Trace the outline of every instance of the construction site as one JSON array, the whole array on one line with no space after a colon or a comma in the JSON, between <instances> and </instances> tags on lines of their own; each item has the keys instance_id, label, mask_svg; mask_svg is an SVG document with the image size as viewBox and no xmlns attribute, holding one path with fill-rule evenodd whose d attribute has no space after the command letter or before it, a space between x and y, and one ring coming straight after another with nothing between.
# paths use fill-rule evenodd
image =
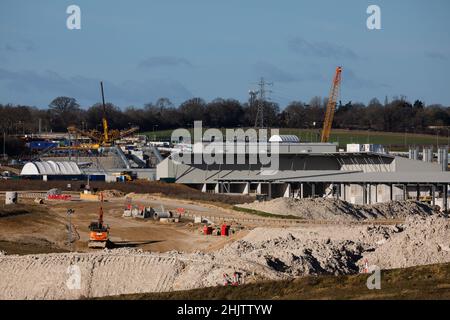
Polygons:
<instances>
[{"instance_id":1,"label":"construction site","mask_svg":"<svg viewBox=\"0 0 450 320\"><path fill-rule=\"evenodd\" d=\"M365 144L350 144L342 151L330 138L343 68L337 67L333 78L320 142L300 141L297 136L273 135L264 144L267 148L265 152L278 160L275 172L266 173L271 167L259 160L254 147L262 141L235 136L232 142L238 152L230 151L228 141L206 134L204 140L183 147L149 142L133 127L123 131L109 129L102 83L103 115L102 130L84 130L71 126L60 138L68 143L56 142L55 137L39 142L29 140L38 150L34 158L22 164L13 163L2 166L0 221L0 299L80 299L169 292L225 286L240 287L270 281L284 281L306 277L339 276L370 274L373 268L385 270L450 263L450 223L448 212L450 173L448 169L448 146L441 146L434 152L431 146L412 146L406 155L391 153L381 145ZM242 156L244 162L217 163L195 162L198 144L222 155ZM258 108L254 129L263 128L263 110ZM448 294L448 279L441 284ZM250 162L254 155L258 161Z\"/></svg>"}]
</instances>

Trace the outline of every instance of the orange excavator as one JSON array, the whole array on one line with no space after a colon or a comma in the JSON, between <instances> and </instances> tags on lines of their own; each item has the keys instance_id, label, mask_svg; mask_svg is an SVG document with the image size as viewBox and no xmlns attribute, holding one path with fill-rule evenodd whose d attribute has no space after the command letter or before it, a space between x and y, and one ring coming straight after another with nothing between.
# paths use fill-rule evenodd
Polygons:
<instances>
[{"instance_id":1,"label":"orange excavator","mask_svg":"<svg viewBox=\"0 0 450 320\"><path fill-rule=\"evenodd\" d=\"M110 229L108 225L104 225L103 216L103 208L101 204L99 210L98 220L91 222L89 228L90 232L90 236L88 246L90 248L100 248L102 249L107 247L111 244L109 240L109 229ZM101 203L103 203L103 194L101 194Z\"/></svg>"},{"instance_id":2,"label":"orange excavator","mask_svg":"<svg viewBox=\"0 0 450 320\"><path fill-rule=\"evenodd\" d=\"M339 93L340 86L341 80L342 67L337 67L330 92L329 98L328 102L324 121L323 128L321 135L321 142L324 143L329 142L334 115L336 107L337 100Z\"/></svg>"}]
</instances>

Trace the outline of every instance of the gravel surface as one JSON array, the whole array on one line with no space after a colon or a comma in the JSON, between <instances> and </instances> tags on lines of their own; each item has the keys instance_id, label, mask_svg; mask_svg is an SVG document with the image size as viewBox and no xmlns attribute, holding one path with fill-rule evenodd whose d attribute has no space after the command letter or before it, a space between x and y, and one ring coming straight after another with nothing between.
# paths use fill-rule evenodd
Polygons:
<instances>
[{"instance_id":1,"label":"gravel surface","mask_svg":"<svg viewBox=\"0 0 450 320\"><path fill-rule=\"evenodd\" d=\"M265 279L287 279L299 276L327 274L336 275L359 273L366 258L370 265L377 265L383 269L446 262L450 262L450 219L437 216L426 217L410 216L404 224L390 226L364 225L351 225L347 224L307 226L287 228L256 228L240 240L234 242L217 251L210 253L185 253L172 251L165 253L151 253L127 249L104 250L92 253L62 253L20 256L0 254L0 299L75 299L83 297L96 297L130 293L159 292L222 285L224 272L231 275L235 272L241 273L245 282L253 282ZM72 265L80 270L80 289L69 289L70 277L68 269Z\"/></svg>"}]
</instances>

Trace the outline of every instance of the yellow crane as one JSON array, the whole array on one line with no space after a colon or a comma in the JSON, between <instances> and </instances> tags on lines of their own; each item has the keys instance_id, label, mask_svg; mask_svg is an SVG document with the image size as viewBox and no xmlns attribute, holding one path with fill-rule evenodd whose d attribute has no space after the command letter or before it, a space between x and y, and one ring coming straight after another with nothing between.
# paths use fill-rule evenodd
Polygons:
<instances>
[{"instance_id":1,"label":"yellow crane","mask_svg":"<svg viewBox=\"0 0 450 320\"><path fill-rule=\"evenodd\" d=\"M133 127L129 129L121 131L117 130L110 130L108 126L108 122L106 116L106 107L104 95L103 82L100 82L101 87L102 103L102 110L103 112L102 117L102 121L103 133L96 130L84 131L86 130L81 130L74 126L67 127L69 133L78 134L90 138L93 142L93 144L86 145L96 149L100 146L105 146L103 147L111 146L114 141L125 137L131 135L140 129L137 127Z\"/></svg>"},{"instance_id":2,"label":"yellow crane","mask_svg":"<svg viewBox=\"0 0 450 320\"><path fill-rule=\"evenodd\" d=\"M336 107L337 100L339 93L339 91L341 80L342 67L337 67L335 73L333 80L327 105L326 112L321 135L321 142L324 143L329 142L334 115Z\"/></svg>"},{"instance_id":3,"label":"yellow crane","mask_svg":"<svg viewBox=\"0 0 450 320\"><path fill-rule=\"evenodd\" d=\"M102 101L103 115L102 119L103 129L103 134L104 144L110 144L110 137L108 131L108 123L106 117L106 108L104 96L103 82L102 81L100 82L101 88Z\"/></svg>"}]
</instances>

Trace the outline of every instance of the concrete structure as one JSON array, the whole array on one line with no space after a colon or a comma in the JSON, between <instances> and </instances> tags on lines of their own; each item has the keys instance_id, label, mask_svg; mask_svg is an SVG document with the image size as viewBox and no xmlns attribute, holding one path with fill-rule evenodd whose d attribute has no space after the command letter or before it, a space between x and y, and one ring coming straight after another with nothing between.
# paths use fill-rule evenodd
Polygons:
<instances>
[{"instance_id":1,"label":"concrete structure","mask_svg":"<svg viewBox=\"0 0 450 320\"><path fill-rule=\"evenodd\" d=\"M237 162L232 163L228 162L209 164L204 161L194 164L194 159L198 154L184 155L182 159L178 159L174 156L167 158L157 166L157 179L168 180L189 185L205 192L251 194L266 194L268 198L279 197L334 197L358 204L368 204L393 200L418 199L424 196L431 196L434 205L437 198L442 198L444 207L447 208L448 186L450 182L450 173L443 171L442 165L385 154L369 152L336 152L336 145L326 144L280 143L277 149L278 163L275 171L261 162L251 163L250 159L255 156L251 151L253 147L248 143L239 150L245 155L243 163ZM268 153L275 152L269 149Z\"/></svg>"},{"instance_id":2,"label":"concrete structure","mask_svg":"<svg viewBox=\"0 0 450 320\"><path fill-rule=\"evenodd\" d=\"M17 192L11 191L5 193L5 204L7 205L16 204L18 201L18 196Z\"/></svg>"}]
</instances>

